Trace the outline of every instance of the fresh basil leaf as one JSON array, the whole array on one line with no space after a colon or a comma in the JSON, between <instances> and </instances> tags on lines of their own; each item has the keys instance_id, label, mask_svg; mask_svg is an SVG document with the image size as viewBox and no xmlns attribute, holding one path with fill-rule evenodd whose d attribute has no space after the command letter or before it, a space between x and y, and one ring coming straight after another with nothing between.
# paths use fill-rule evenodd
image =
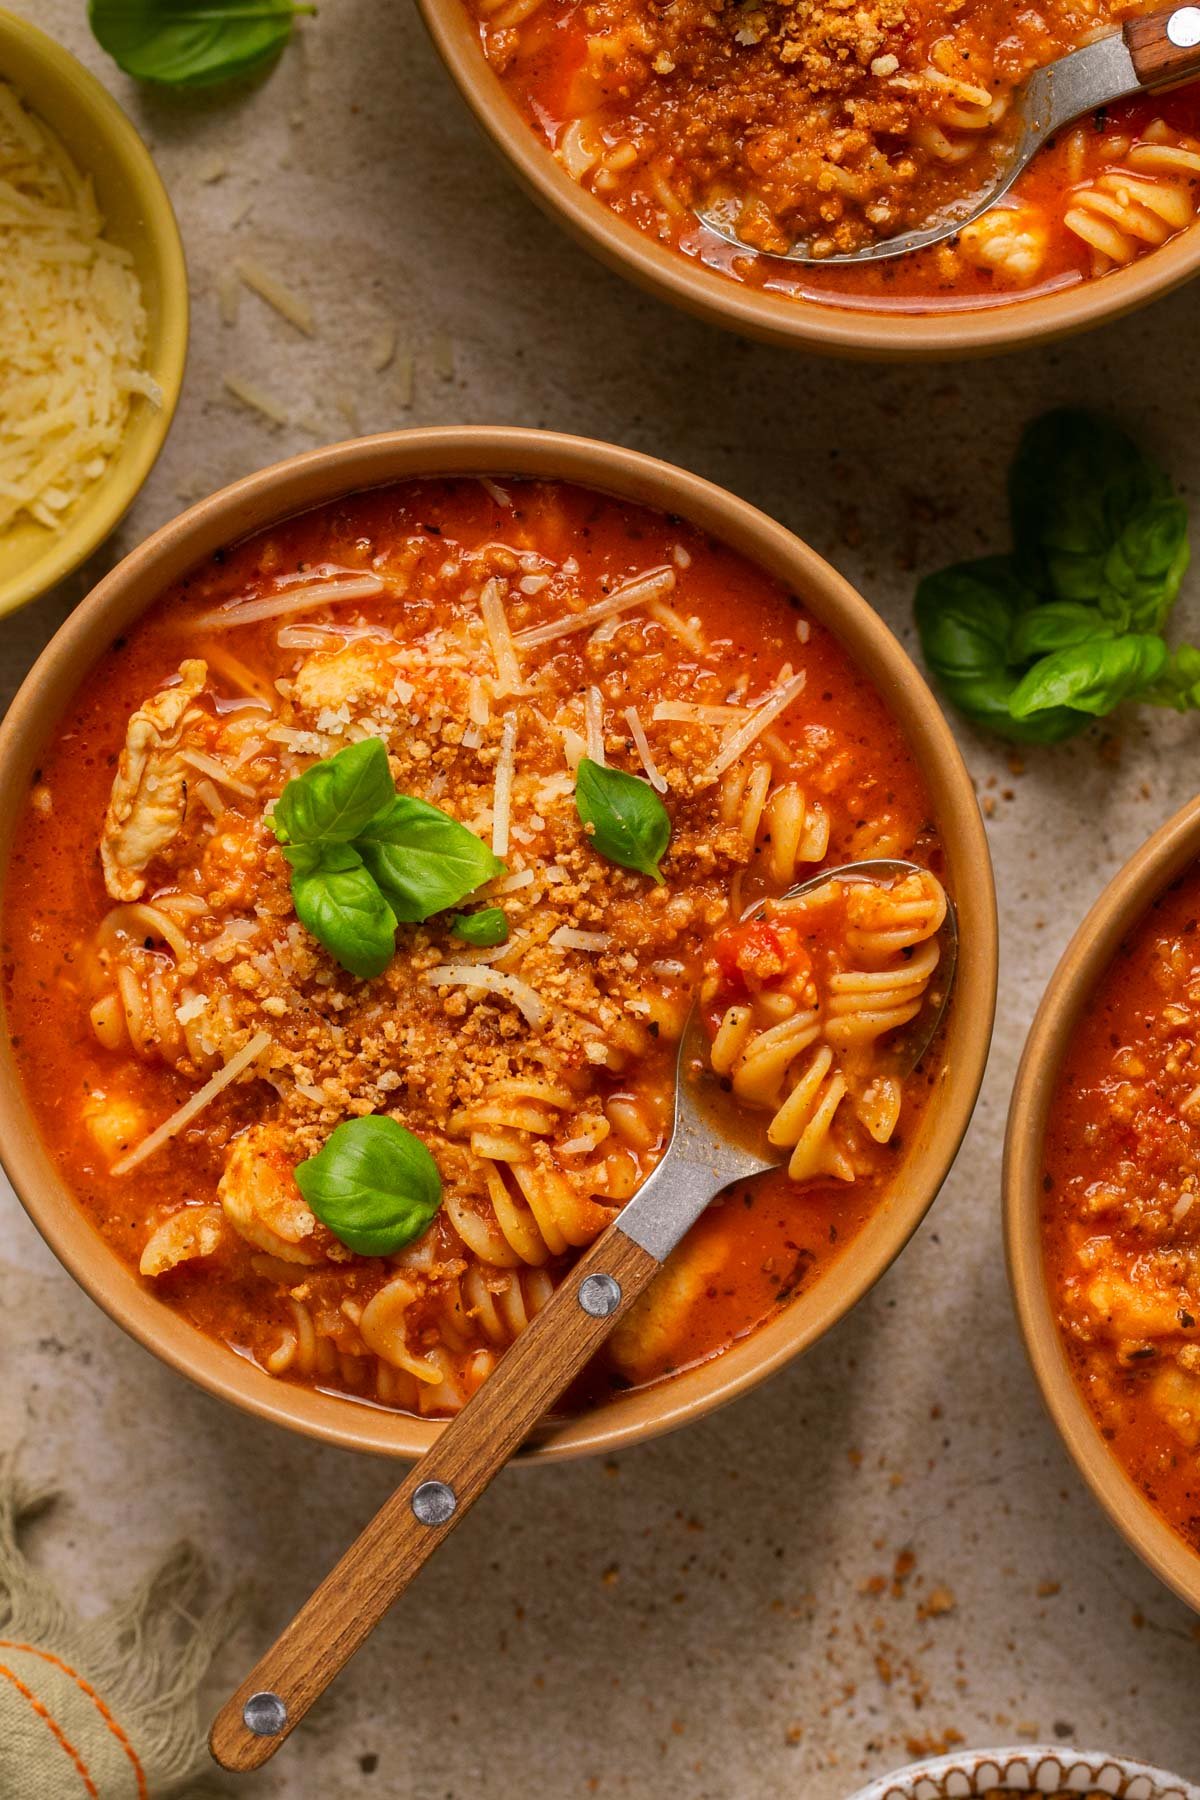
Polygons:
<instances>
[{"instance_id":1,"label":"fresh basil leaf","mask_svg":"<svg viewBox=\"0 0 1200 1800\"><path fill-rule=\"evenodd\" d=\"M477 947L495 947L507 942L509 935L509 924L507 916L502 908L495 907L484 909L471 914L457 914L451 922L452 933L467 943Z\"/></svg>"},{"instance_id":2,"label":"fresh basil leaf","mask_svg":"<svg viewBox=\"0 0 1200 1800\"><path fill-rule=\"evenodd\" d=\"M1010 659L1010 642L1019 624L1036 606L1036 596L1021 579L1011 558L992 557L949 567L923 579L916 590L915 613L926 664L951 702L976 724L1016 742L1057 742L1085 729L1087 718L1064 709L1026 721L1013 719L1008 703L1020 677L1020 666Z\"/></svg>"},{"instance_id":3,"label":"fresh basil leaf","mask_svg":"<svg viewBox=\"0 0 1200 1800\"><path fill-rule=\"evenodd\" d=\"M1034 606L1019 616L1015 622L1009 639L1008 652L1010 663L1017 666L1061 649L1071 648L1094 639L1107 639L1116 635L1116 629L1097 608L1070 601L1058 601Z\"/></svg>"},{"instance_id":4,"label":"fresh basil leaf","mask_svg":"<svg viewBox=\"0 0 1200 1800\"><path fill-rule=\"evenodd\" d=\"M313 766L285 786L275 806L271 821L276 837L287 846L322 842L350 842L396 796L385 746L381 739L373 738L355 743Z\"/></svg>"},{"instance_id":5,"label":"fresh basil leaf","mask_svg":"<svg viewBox=\"0 0 1200 1800\"><path fill-rule=\"evenodd\" d=\"M286 0L89 0L89 20L97 41L126 73L139 79L166 84L200 87L256 73L272 62L288 41L296 14L316 12L315 6Z\"/></svg>"},{"instance_id":6,"label":"fresh basil leaf","mask_svg":"<svg viewBox=\"0 0 1200 1800\"><path fill-rule=\"evenodd\" d=\"M1162 638L1145 634L1128 634L1106 640L1095 640L1043 657L1023 678L1009 700L1013 716L1021 720L1045 710L1066 706L1082 714L1102 716L1157 682L1166 668L1169 654Z\"/></svg>"},{"instance_id":7,"label":"fresh basil leaf","mask_svg":"<svg viewBox=\"0 0 1200 1800\"><path fill-rule=\"evenodd\" d=\"M283 852L292 865L291 891L298 920L345 969L363 980L378 976L387 966L395 951L396 917L356 850L347 844L291 846Z\"/></svg>"},{"instance_id":8,"label":"fresh basil leaf","mask_svg":"<svg viewBox=\"0 0 1200 1800\"><path fill-rule=\"evenodd\" d=\"M1185 644L1177 647L1171 655L1160 679L1139 697L1153 704L1172 707L1179 711L1200 709L1200 648Z\"/></svg>"},{"instance_id":9,"label":"fresh basil leaf","mask_svg":"<svg viewBox=\"0 0 1200 1800\"><path fill-rule=\"evenodd\" d=\"M424 1234L441 1205L442 1183L435 1160L421 1140L387 1115L373 1115L346 1121L336 1127L319 1153L297 1165L295 1175L301 1194L317 1218L349 1249L363 1256L388 1256Z\"/></svg>"},{"instance_id":10,"label":"fresh basil leaf","mask_svg":"<svg viewBox=\"0 0 1200 1800\"><path fill-rule=\"evenodd\" d=\"M457 904L485 882L504 872L505 866L472 831L435 806L411 796L393 793L389 802L355 837L355 845L399 922L418 922Z\"/></svg>"},{"instance_id":11,"label":"fresh basil leaf","mask_svg":"<svg viewBox=\"0 0 1200 1800\"><path fill-rule=\"evenodd\" d=\"M1010 474L1009 498L1018 565L1025 579L1052 598L1096 605L1120 630L1159 631L1175 599L1188 562L1186 509L1173 495L1169 478L1110 420L1081 411L1060 408L1037 419L1025 430Z\"/></svg>"},{"instance_id":12,"label":"fresh basil leaf","mask_svg":"<svg viewBox=\"0 0 1200 1800\"><path fill-rule=\"evenodd\" d=\"M646 781L583 756L576 771L575 808L593 847L610 862L649 876L660 885L664 881L659 864L672 836L670 817L658 793Z\"/></svg>"}]
</instances>

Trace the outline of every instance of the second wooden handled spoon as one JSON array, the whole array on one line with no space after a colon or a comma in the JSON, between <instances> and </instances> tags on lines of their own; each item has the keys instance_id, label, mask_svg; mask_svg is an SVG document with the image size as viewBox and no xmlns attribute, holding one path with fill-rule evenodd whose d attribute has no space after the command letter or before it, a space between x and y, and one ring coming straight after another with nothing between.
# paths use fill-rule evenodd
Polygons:
<instances>
[{"instance_id":1,"label":"second wooden handled spoon","mask_svg":"<svg viewBox=\"0 0 1200 1800\"><path fill-rule=\"evenodd\" d=\"M384 1505L218 1714L209 1737L213 1758L227 1770L246 1772L259 1767L270 1758L569 1384L597 1351L710 1201L727 1186L776 1166L774 1162L725 1139L704 1096L711 1083L703 1038L694 1012L681 1041L677 1068L674 1128L669 1148L657 1168L562 1283L471 1399ZM905 1037L904 1059L914 1067L936 1031L950 994L957 933L952 906L943 927L939 980ZM917 870L910 862L869 861L818 874L782 897L789 900L836 877L888 884Z\"/></svg>"}]
</instances>

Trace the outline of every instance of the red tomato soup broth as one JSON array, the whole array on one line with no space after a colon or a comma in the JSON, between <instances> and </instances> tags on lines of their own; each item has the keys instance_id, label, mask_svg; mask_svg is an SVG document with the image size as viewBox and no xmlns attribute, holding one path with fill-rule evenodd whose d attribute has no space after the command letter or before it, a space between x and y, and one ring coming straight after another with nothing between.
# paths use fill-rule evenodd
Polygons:
<instances>
[{"instance_id":1,"label":"red tomato soup broth","mask_svg":"<svg viewBox=\"0 0 1200 1800\"><path fill-rule=\"evenodd\" d=\"M1058 1321L1077 1381L1104 1437L1132 1480L1190 1544L1200 1549L1200 1204L1195 1205L1200 1157L1200 875L1193 869L1166 893L1125 940L1076 1029L1056 1090L1045 1154L1043 1225L1047 1275Z\"/></svg>"},{"instance_id":2,"label":"red tomato soup broth","mask_svg":"<svg viewBox=\"0 0 1200 1800\"><path fill-rule=\"evenodd\" d=\"M894 1081L883 1053L929 981L943 861L924 787L899 727L837 642L768 576L682 522L561 484L462 480L387 487L309 512L221 553L168 592L110 648L72 702L39 768L17 830L4 901L4 981L9 1020L30 1107L66 1184L113 1249L170 1307L276 1376L399 1410L445 1416L462 1405L571 1264L656 1164L669 1137L675 1046L699 991L734 1102L760 1111L792 1168L723 1196L707 1213L574 1396L580 1405L719 1353L816 1281L870 1219L926 1102L926 1075ZM406 914L376 974L358 975L301 918L301 883L278 835L282 793L356 747L383 751L391 808L424 810L491 867L460 901ZM298 1184L338 1131L389 1120L432 1155L441 1198L433 1214L364 1240ZM638 798L670 821L661 879L611 860L581 823L574 799L584 761L639 780ZM720 947L745 910L824 866L876 855L911 857L931 872L888 899L836 883L775 924L775 956ZM473 912L503 917L504 942L458 935ZM217 1088L190 1119L178 1109Z\"/></svg>"},{"instance_id":3,"label":"red tomato soup broth","mask_svg":"<svg viewBox=\"0 0 1200 1800\"><path fill-rule=\"evenodd\" d=\"M1134 261L1194 221L1200 179L1200 86L1120 103L1066 128L1042 149L1005 200L957 236L919 253L851 268L788 264L774 254L802 241L819 257L842 254L955 215L993 186L1016 132L1012 92L1031 72L1155 5L1103 0L1096 7L1055 0L1017 11L988 0L885 0L851 11L824 0L802 10L776 0L751 9L686 0L665 9L649 0L463 0L479 26L482 49L525 121L572 177L631 225L740 284L835 305L922 311L935 307L985 306L1095 278ZM695 216L711 208L750 249L727 244Z\"/></svg>"}]
</instances>

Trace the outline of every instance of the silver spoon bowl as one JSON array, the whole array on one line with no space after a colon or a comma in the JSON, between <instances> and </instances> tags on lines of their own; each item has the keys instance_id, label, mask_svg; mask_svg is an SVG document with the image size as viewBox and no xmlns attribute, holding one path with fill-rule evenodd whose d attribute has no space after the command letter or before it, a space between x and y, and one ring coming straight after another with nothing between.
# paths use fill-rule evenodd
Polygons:
<instances>
[{"instance_id":1,"label":"silver spoon bowl","mask_svg":"<svg viewBox=\"0 0 1200 1800\"><path fill-rule=\"evenodd\" d=\"M1041 146L1064 126L1117 100L1178 83L1200 72L1200 7L1188 5L1128 23L1123 30L1104 37L1041 68L1014 91L1010 110L1017 127L1008 161L987 191L945 212L934 224L875 241L851 252L820 255L801 242L785 252L763 252L740 237L719 209L711 207L696 212L702 224L717 237L749 254L789 263L825 267L859 265L897 258L951 239L1002 201Z\"/></svg>"}]
</instances>

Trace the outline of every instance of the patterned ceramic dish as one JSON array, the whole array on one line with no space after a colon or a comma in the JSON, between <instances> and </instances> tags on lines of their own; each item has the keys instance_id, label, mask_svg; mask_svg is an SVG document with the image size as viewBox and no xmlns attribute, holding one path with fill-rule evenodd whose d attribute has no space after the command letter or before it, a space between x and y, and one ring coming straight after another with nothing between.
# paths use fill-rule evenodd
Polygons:
<instances>
[{"instance_id":1,"label":"patterned ceramic dish","mask_svg":"<svg viewBox=\"0 0 1200 1800\"><path fill-rule=\"evenodd\" d=\"M1140 1762L1097 1753L1033 1746L1016 1749L988 1750L958 1753L917 1764L869 1784L853 1800L974 1800L1011 1790L1020 1794L1075 1797L1079 1800L1102 1796L1118 1800L1200 1800L1200 1786Z\"/></svg>"}]
</instances>

